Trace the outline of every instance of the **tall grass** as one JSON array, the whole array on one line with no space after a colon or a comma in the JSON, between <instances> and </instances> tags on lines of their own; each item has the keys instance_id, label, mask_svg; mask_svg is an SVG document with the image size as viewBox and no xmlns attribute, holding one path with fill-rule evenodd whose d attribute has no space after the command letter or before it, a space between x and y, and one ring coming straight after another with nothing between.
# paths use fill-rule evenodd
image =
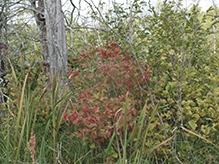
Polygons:
<instances>
[{"instance_id":1,"label":"tall grass","mask_svg":"<svg viewBox=\"0 0 219 164\"><path fill-rule=\"evenodd\" d=\"M122 142L123 141L124 141L121 146L120 144L118 136L116 134L118 124L120 120L120 117L116 124L115 132L113 134L108 145L106 153L104 157L104 161L105 163L106 157L115 138L117 145L117 150L120 150L120 145L123 149L122 150L122 156L120 152L118 152L119 159L118 163L124 164L128 163L126 162L128 161L135 164L140 163L142 162L142 158L146 155L142 153L145 151L145 147L144 143L146 142L146 138L148 137L148 130L151 123L155 115L155 113L157 109L157 107L153 109L150 115L150 117L147 115L146 114L146 110L147 104L145 104L137 121L136 127L139 127L139 129L135 128L135 129L132 133L136 134L137 132L137 138L136 142L134 146L134 150L132 154L131 153L128 159L127 150L128 152L127 148L132 149L133 147L133 137L132 135L128 136L127 127L127 122L126 124L127 119L128 101L128 94L126 97L125 107L124 118L124 134ZM151 151L156 148L159 146L157 146L152 148L151 148L150 152ZM145 125L146 123L146 130L143 129L143 125ZM151 118L148 121L147 120L148 118ZM161 146L162 144L158 145ZM139 142L142 141L141 143Z\"/></svg>"},{"instance_id":2,"label":"tall grass","mask_svg":"<svg viewBox=\"0 0 219 164\"><path fill-rule=\"evenodd\" d=\"M125 103L123 124L124 130L122 136L118 136L116 132L121 119L119 118L116 124L115 130L109 141L105 151L103 152L97 147L92 148L87 141L76 137L69 127L64 123L63 116L67 109L70 107L68 98L70 94L68 90L68 82L65 87L61 85L61 77L56 73L52 79L51 84L46 86L39 84L40 76L34 76L35 84L34 88L29 78L33 73L33 65L27 70L22 70L22 77L18 77L11 63L13 86L15 90L14 96L14 100L8 102L8 106L4 106L7 115L2 121L0 128L0 163L32 163L31 153L28 148L27 144L30 140L32 130L36 136L35 159L35 163L43 164L48 163L78 164L103 163L115 163L124 164L129 163L133 164L150 163L158 163L156 152L157 148L162 149L162 146L174 138L177 144L176 151L178 152L180 160L184 163L188 163L192 160L208 163L210 160L213 164L218 162L218 146L211 141L198 134L192 132L184 127L181 127L188 135L196 137L197 141L188 141L191 146L195 148L192 159L187 149L182 147L185 141L179 129L178 137L173 136L163 141L148 147L144 145L150 139L149 130L155 115L156 111L163 107L157 106L151 110L149 114L146 114L147 106L147 102L136 120L135 128L128 132L127 121L127 112L129 104L127 95ZM118 157L112 157L111 150L117 150ZM40 74L42 68L42 64L33 74ZM6 109L10 106L10 110ZM208 158L205 158L207 153Z\"/></svg>"},{"instance_id":3,"label":"tall grass","mask_svg":"<svg viewBox=\"0 0 219 164\"><path fill-rule=\"evenodd\" d=\"M48 115L47 119L45 119L44 124L46 126L41 126L41 127L45 129L41 129L43 135L36 135L39 137L38 139L42 140L40 148L38 152L39 154L37 160L40 163L46 163L46 151L50 153L51 149L53 153L53 163L56 163L57 131L58 133L60 126L62 122L63 106L66 111L63 103L65 99L68 95L66 88L62 89L60 85L61 81L61 75L57 81L57 75L53 77L52 84L47 87L48 88L43 88L39 85L33 89L29 79L32 72L33 74L32 65L31 65L27 73L24 69L21 69L21 74L24 78L23 81L19 81L14 69L12 65L9 60L11 67L12 73L12 77L15 83L13 84L17 90L16 103L13 107L15 118L13 118L13 122L17 122L11 124L10 116L5 124L7 128L2 127L8 133L4 138L2 137L1 139L7 138L6 155L6 163L9 163L9 161L14 161L16 164L21 159L28 162L30 161L30 154L27 148L27 143L30 138L30 133L32 130L37 132L36 127L40 127L37 117L39 117L43 111L40 111L40 109L47 108L51 109ZM51 132L52 128L52 141L50 139L50 143L52 142L52 149L47 145L48 136ZM46 106L37 106L42 103L42 99L43 101L47 100ZM42 64L36 73L34 74L40 74L42 68ZM21 65L25 64L23 58L21 58ZM13 139L13 149L10 149L11 143ZM52 86L51 90L51 94L48 92L50 90L50 86ZM35 81L36 84L38 79L37 79L31 79ZM44 96L49 96L50 94L51 99ZM19 88L22 85L21 93ZM3 144L2 147L6 147ZM62 92L64 94L59 94ZM18 106L18 108L15 107Z\"/></svg>"}]
</instances>

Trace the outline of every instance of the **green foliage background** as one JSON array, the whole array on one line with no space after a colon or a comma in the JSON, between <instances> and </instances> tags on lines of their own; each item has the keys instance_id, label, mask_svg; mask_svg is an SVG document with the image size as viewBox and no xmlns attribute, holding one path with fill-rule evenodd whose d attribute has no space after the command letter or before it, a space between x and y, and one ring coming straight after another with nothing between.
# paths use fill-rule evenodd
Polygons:
<instances>
[{"instance_id":1,"label":"green foliage background","mask_svg":"<svg viewBox=\"0 0 219 164\"><path fill-rule=\"evenodd\" d=\"M74 60L83 54L83 50L92 52L92 47L100 47L109 42L117 42L123 53L135 54L140 62L151 66L153 74L148 83L156 108L154 107L151 99L147 98L147 106L156 110L158 114L146 116L150 121L150 125L146 126L148 130L145 143L141 142L134 132L132 139L128 140L130 136L123 135L121 147L125 145L130 152L129 163L170 163L178 161L184 163L218 163L219 156L218 152L219 130L219 82L218 25L218 16L215 8L211 7L205 13L196 4L189 9L177 8L177 4L173 1L165 1L155 8L140 0L135 0L131 6L127 7L116 2L114 8L102 13L98 10L93 10L90 14L94 22L98 22L98 28L83 23L77 28L78 23L75 19L72 24L68 25L66 30L69 52L68 66L74 71L83 70L80 61ZM42 67L34 65L33 55L39 60L41 59L41 49L39 41L35 38L30 37L30 34L38 35L36 25L32 24L25 25L23 21L19 21L14 27L22 25L26 28L18 29L19 33L8 36L10 47L7 53L12 62L11 66L8 62L8 75L4 78L8 79L8 87L3 89L10 99L7 103L0 105L7 115L1 122L0 143L0 156L4 162L17 160L25 162L31 162L30 152L27 147L27 143L30 139L31 129L36 134L37 142L35 157L38 163L56 163L57 159L64 163L98 163L104 161L118 163L125 163L125 153L121 155L118 147L110 145L105 151L91 143L74 135L73 131L79 129L65 124L64 115L72 110L72 102L77 100L79 93L83 87L89 87L89 83L82 87L81 78L78 84L66 84L66 90L61 92L64 87L59 86L59 79L54 78L52 84L47 84L47 77L41 73ZM141 153L132 147L138 142L142 145ZM141 84L141 88L149 95L146 85ZM24 69L26 61L30 61L29 69ZM95 69L88 69L83 72L95 73ZM114 136L106 143L118 144L112 141ZM134 55L130 60L136 61ZM131 98L137 97L138 92ZM19 52L14 51L17 47ZM145 8L149 9L147 14ZM104 7L104 3L99 5ZM70 80L66 76L66 81ZM160 114L161 120L157 115ZM73 86L81 86L76 88Z\"/></svg>"}]
</instances>

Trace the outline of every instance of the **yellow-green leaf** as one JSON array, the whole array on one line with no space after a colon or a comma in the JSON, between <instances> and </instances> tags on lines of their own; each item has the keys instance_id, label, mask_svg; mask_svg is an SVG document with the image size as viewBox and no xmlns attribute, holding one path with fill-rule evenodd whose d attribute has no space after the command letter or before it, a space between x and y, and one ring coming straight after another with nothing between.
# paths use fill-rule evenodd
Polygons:
<instances>
[{"instance_id":1,"label":"yellow-green leaf","mask_svg":"<svg viewBox=\"0 0 219 164\"><path fill-rule=\"evenodd\" d=\"M118 158L118 155L115 151L111 156L114 158Z\"/></svg>"},{"instance_id":2,"label":"yellow-green leaf","mask_svg":"<svg viewBox=\"0 0 219 164\"><path fill-rule=\"evenodd\" d=\"M97 99L99 98L99 94L93 93L94 98Z\"/></svg>"},{"instance_id":3,"label":"yellow-green leaf","mask_svg":"<svg viewBox=\"0 0 219 164\"><path fill-rule=\"evenodd\" d=\"M207 125L203 125L201 126L201 130L204 134L208 135L210 133L210 129Z\"/></svg>"},{"instance_id":4,"label":"yellow-green leaf","mask_svg":"<svg viewBox=\"0 0 219 164\"><path fill-rule=\"evenodd\" d=\"M200 152L200 154L203 154L203 149L201 149Z\"/></svg>"},{"instance_id":5,"label":"yellow-green leaf","mask_svg":"<svg viewBox=\"0 0 219 164\"><path fill-rule=\"evenodd\" d=\"M88 146L92 149L93 148L95 148L95 144L93 143Z\"/></svg>"},{"instance_id":6,"label":"yellow-green leaf","mask_svg":"<svg viewBox=\"0 0 219 164\"><path fill-rule=\"evenodd\" d=\"M151 130L156 126L154 124L150 124L149 126L149 130Z\"/></svg>"},{"instance_id":7,"label":"yellow-green leaf","mask_svg":"<svg viewBox=\"0 0 219 164\"><path fill-rule=\"evenodd\" d=\"M190 120L188 123L192 129L193 130L195 130L197 126L197 125L194 120Z\"/></svg>"},{"instance_id":8,"label":"yellow-green leaf","mask_svg":"<svg viewBox=\"0 0 219 164\"><path fill-rule=\"evenodd\" d=\"M193 117L195 122L197 122L198 121L200 117L199 114L193 114L192 117Z\"/></svg>"}]
</instances>

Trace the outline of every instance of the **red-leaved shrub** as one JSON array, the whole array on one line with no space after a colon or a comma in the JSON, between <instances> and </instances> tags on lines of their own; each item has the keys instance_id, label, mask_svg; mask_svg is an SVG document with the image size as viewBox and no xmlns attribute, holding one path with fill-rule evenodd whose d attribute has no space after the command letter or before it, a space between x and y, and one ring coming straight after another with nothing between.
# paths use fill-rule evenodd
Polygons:
<instances>
[{"instance_id":1,"label":"red-leaved shrub","mask_svg":"<svg viewBox=\"0 0 219 164\"><path fill-rule=\"evenodd\" d=\"M128 130L130 130L135 126L135 121L139 115L140 111L148 97L146 90L144 90L145 86L144 79L148 81L150 76L152 76L149 65L140 62L141 67L144 68L144 73L142 74L136 62L132 59L132 55L123 54L123 52L116 43L108 43L107 45L100 48L94 46L91 51L85 52L78 58L72 59L79 62L81 66L80 70L74 72L69 68L69 78L71 79L71 83L73 87L73 96L78 98L76 101L73 97L71 100L75 102L72 103L72 108L64 116L67 123L70 123L78 127L76 133L78 137L89 139L91 141L102 142L106 139L109 139L115 130L116 123L119 120L118 126L116 131L117 135L121 135L123 130L123 126L126 96L128 92L127 126Z\"/></svg>"}]
</instances>

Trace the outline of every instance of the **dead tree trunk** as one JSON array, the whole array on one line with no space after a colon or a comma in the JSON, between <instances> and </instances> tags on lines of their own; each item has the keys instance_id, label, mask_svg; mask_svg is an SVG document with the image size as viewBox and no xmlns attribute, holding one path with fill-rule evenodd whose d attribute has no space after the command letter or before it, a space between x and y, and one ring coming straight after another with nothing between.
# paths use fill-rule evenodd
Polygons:
<instances>
[{"instance_id":1,"label":"dead tree trunk","mask_svg":"<svg viewBox=\"0 0 219 164\"><path fill-rule=\"evenodd\" d=\"M68 53L67 48L66 37L64 21L64 16L62 10L61 0L46 0L45 3L45 12L46 24L47 36L48 56L48 61L50 64L50 73L51 75L58 71L58 72L62 71L63 75L65 75L67 70L67 57Z\"/></svg>"},{"instance_id":2,"label":"dead tree trunk","mask_svg":"<svg viewBox=\"0 0 219 164\"><path fill-rule=\"evenodd\" d=\"M37 0L30 0L32 6L34 11L35 20L39 30L39 36L41 43L41 47L42 45L44 64L45 62L47 67L47 71L49 71L51 78L58 70L59 74L62 70L62 76L66 76L67 66L67 57L68 53L67 48L66 37L64 21L64 16L62 10L61 0L38 0L38 5L36 1Z\"/></svg>"},{"instance_id":3,"label":"dead tree trunk","mask_svg":"<svg viewBox=\"0 0 219 164\"><path fill-rule=\"evenodd\" d=\"M44 13L44 0L38 0L38 4L36 1L37 0L30 0L31 5L33 8L34 16L36 23L37 26L39 30L39 37L43 53L42 54L44 61L45 62L47 61L48 57L48 51L47 40L46 27L46 23Z\"/></svg>"}]
</instances>

